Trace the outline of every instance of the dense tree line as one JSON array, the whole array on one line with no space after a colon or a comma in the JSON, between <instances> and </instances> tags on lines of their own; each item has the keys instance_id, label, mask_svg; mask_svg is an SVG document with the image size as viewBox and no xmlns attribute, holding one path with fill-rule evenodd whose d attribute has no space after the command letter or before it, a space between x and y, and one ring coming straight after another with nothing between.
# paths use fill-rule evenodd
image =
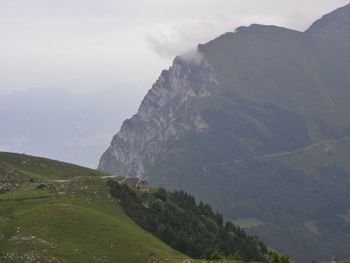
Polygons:
<instances>
[{"instance_id":1,"label":"dense tree line","mask_svg":"<svg viewBox=\"0 0 350 263\"><path fill-rule=\"evenodd\" d=\"M164 189L160 188L151 192L137 192L131 189L127 186L110 180L108 183L111 190L111 195L119 200L121 205L124 210L136 223L162 240L177 250L193 258L218 259L225 257L239 260L254 261L268 261L268 251L266 247L257 237L247 236L243 230L229 222L224 222L222 215L214 212L210 206L201 202L197 205L194 197L182 191L168 192Z\"/></svg>"}]
</instances>

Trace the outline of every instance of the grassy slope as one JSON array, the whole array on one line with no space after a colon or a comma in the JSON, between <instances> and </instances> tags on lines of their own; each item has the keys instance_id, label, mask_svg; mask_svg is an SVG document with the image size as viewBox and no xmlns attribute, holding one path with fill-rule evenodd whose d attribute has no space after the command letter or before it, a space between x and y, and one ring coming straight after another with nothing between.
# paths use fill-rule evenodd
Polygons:
<instances>
[{"instance_id":1,"label":"grassy slope","mask_svg":"<svg viewBox=\"0 0 350 263\"><path fill-rule=\"evenodd\" d=\"M181 262L185 257L140 228L129 218L125 214L114 199L110 197L101 173L88 169L45 159L13 154L0 153L0 166L8 177L8 172L14 172L17 181L13 178L17 185L13 191L0 194L0 262L15 262L26 261L30 262L35 260L57 262L161 262L167 259L176 262ZM43 190L38 190L33 186L44 180L49 189ZM72 178L70 181L62 183L47 181L53 179L65 179ZM35 179L34 183L30 182L31 177ZM5 175L1 172L0 177Z\"/></svg>"},{"instance_id":2,"label":"grassy slope","mask_svg":"<svg viewBox=\"0 0 350 263\"><path fill-rule=\"evenodd\" d=\"M24 180L32 178L34 180L40 180L69 179L70 177L83 176L101 176L103 173L87 168L62 162L60 162L44 158L30 156L23 154L10 153L0 152L0 169L5 170L10 170L17 175L15 179L24 179Z\"/></svg>"},{"instance_id":3,"label":"grassy slope","mask_svg":"<svg viewBox=\"0 0 350 263\"><path fill-rule=\"evenodd\" d=\"M192 260L171 248L135 224L123 211L116 200L110 196L103 176L109 176L107 174L83 167L42 158L18 154L0 152L0 185L10 184L12 191L0 194L0 262L126 262L166 262L170 263L181 262L191 263L208 262L201 260ZM46 185L48 189L40 190L36 189L37 185L42 183ZM234 263L226 260L217 262Z\"/></svg>"}]
</instances>

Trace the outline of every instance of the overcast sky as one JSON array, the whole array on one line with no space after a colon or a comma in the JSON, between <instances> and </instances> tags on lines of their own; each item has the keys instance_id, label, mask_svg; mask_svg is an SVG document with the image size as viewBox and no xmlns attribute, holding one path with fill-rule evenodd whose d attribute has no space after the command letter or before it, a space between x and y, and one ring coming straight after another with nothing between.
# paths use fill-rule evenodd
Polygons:
<instances>
[{"instance_id":1,"label":"overcast sky","mask_svg":"<svg viewBox=\"0 0 350 263\"><path fill-rule=\"evenodd\" d=\"M8 90L23 89L38 87L44 88L57 87L78 91L114 88L119 89L127 89L139 96L148 90L163 68L168 68L174 56L193 48L199 43L205 42L227 31L233 31L238 26L254 23L275 24L301 30L306 29L312 21L336 8L347 4L350 0L179 0L174 1L162 0L4 0L0 0L0 93Z\"/></svg>"}]
</instances>

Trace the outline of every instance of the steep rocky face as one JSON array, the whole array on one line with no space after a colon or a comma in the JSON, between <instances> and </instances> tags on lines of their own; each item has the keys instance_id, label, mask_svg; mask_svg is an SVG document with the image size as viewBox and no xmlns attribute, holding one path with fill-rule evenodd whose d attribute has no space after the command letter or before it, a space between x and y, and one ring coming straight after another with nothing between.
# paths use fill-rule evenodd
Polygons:
<instances>
[{"instance_id":1,"label":"steep rocky face","mask_svg":"<svg viewBox=\"0 0 350 263\"><path fill-rule=\"evenodd\" d=\"M187 58L183 57L176 57L170 70L164 70L159 78L145 97L139 109L138 113L128 120L124 122L119 133L113 139L110 147L103 155L99 165L99 169L113 173L120 173L126 175L141 177L145 176L145 167L151 166L157 161L161 160L166 150L164 142L174 141L182 136L185 132L196 131L200 132L208 127L201 117L195 113L190 116L191 124L181 123L177 117L181 114L186 107L193 99L206 97L210 95L211 88L217 84L212 68L199 54L194 54Z\"/></svg>"},{"instance_id":2,"label":"steep rocky face","mask_svg":"<svg viewBox=\"0 0 350 263\"><path fill-rule=\"evenodd\" d=\"M252 234L257 234L265 241L280 252L289 254L296 260L324 259L335 253L341 258L349 258L350 228L349 218L350 200L350 161L350 106L348 102L350 95L350 22L349 5L322 18L305 33L273 26L254 25L237 29L235 33L227 33L208 43L198 46L198 52L202 57L201 61L177 57L170 69L163 72L143 101L137 114L125 122L100 161L99 169L109 172L129 176L147 177L151 184L172 189L183 189L214 206L229 219L236 220Z\"/></svg>"}]
</instances>

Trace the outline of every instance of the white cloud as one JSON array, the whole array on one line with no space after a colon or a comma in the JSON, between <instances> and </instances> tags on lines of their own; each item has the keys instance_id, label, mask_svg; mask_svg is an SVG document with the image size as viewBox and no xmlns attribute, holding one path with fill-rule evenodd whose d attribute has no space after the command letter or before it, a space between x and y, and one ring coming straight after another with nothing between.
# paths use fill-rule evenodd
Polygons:
<instances>
[{"instance_id":1,"label":"white cloud","mask_svg":"<svg viewBox=\"0 0 350 263\"><path fill-rule=\"evenodd\" d=\"M136 88L137 92L143 95L156 79L163 68L167 68L174 56L195 48L198 43L206 42L227 31L233 31L237 26L255 23L274 24L299 29L305 29L315 19L323 14L347 3L350 0L297 0L293 1L281 0L190 0L167 1L161 0L68 0L57 1L36 0L0 0L0 90L36 87L54 86L74 90L95 89L117 87L124 83Z\"/></svg>"},{"instance_id":2,"label":"white cloud","mask_svg":"<svg viewBox=\"0 0 350 263\"><path fill-rule=\"evenodd\" d=\"M207 18L197 19L176 22L172 24L167 24L157 25L150 29L146 36L146 38L148 45L152 51L161 56L172 57L189 51L195 49L198 44L203 43L218 36L227 31L233 31L240 23L236 20L223 17L216 17L211 19Z\"/></svg>"},{"instance_id":3,"label":"white cloud","mask_svg":"<svg viewBox=\"0 0 350 263\"><path fill-rule=\"evenodd\" d=\"M180 13L181 19L172 20L167 23L160 23L148 28L146 38L149 48L159 56L169 58L194 49L197 44L206 42L213 39L226 32L233 31L238 27L244 25L249 25L254 23L263 24L271 24L286 27L297 30L302 31L306 30L313 22L324 14L346 3L346 1L337 1L331 2L323 0L312 0L307 2L295 1L291 2L270 0L268 1L239 1L235 0L229 1L217 1L211 7L211 4L215 2L203 1L197 12L189 16L184 12ZM203 6L207 6L211 12L204 17L200 17L203 15ZM212 15L216 13L220 13L220 15Z\"/></svg>"}]
</instances>

